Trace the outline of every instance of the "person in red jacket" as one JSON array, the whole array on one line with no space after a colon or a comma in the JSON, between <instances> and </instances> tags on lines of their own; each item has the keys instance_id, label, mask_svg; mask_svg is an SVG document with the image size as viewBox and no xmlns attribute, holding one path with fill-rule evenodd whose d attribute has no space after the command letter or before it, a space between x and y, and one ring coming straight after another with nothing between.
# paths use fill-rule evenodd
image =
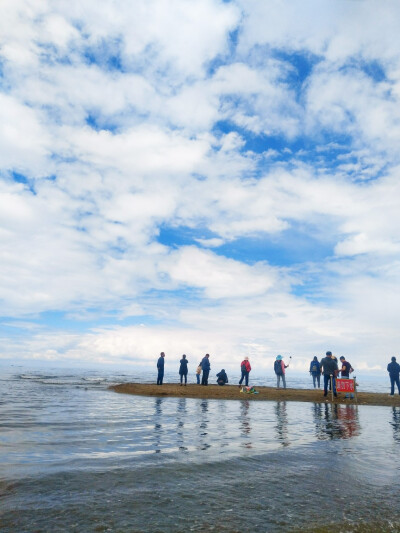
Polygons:
<instances>
[{"instance_id":1,"label":"person in red jacket","mask_svg":"<svg viewBox=\"0 0 400 533\"><path fill-rule=\"evenodd\" d=\"M245 378L245 385L248 386L249 376L249 374L251 370L251 366L249 362L249 358L245 357L241 364L241 378L239 382L239 388Z\"/></svg>"}]
</instances>

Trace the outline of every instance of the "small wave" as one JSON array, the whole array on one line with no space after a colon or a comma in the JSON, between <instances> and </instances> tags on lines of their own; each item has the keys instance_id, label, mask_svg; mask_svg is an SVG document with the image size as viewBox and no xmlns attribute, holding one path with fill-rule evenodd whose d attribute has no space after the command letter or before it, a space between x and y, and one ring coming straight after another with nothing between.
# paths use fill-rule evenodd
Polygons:
<instances>
[{"instance_id":1,"label":"small wave","mask_svg":"<svg viewBox=\"0 0 400 533\"><path fill-rule=\"evenodd\" d=\"M68 380L69 381L54 379L55 378L52 378L48 379L37 379L36 382L39 383L49 385L70 385L79 384L72 381Z\"/></svg>"},{"instance_id":2,"label":"small wave","mask_svg":"<svg viewBox=\"0 0 400 533\"><path fill-rule=\"evenodd\" d=\"M40 384L44 385L74 387L89 387L104 384L106 378L83 378L79 376L73 375L61 375L35 374L22 374L15 376L15 380L23 380L27 382Z\"/></svg>"},{"instance_id":3,"label":"small wave","mask_svg":"<svg viewBox=\"0 0 400 533\"><path fill-rule=\"evenodd\" d=\"M53 375L37 374L20 374L15 377L18 379L30 380L47 379L52 379L56 376Z\"/></svg>"}]
</instances>

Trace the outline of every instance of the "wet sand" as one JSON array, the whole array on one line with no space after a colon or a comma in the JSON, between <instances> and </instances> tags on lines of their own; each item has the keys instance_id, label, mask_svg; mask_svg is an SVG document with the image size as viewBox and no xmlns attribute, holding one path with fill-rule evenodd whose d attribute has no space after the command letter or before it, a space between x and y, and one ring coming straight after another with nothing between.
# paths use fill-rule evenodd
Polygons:
<instances>
[{"instance_id":1,"label":"wet sand","mask_svg":"<svg viewBox=\"0 0 400 533\"><path fill-rule=\"evenodd\" d=\"M109 387L116 392L128 394L145 396L208 399L238 400L271 401L289 401L312 402L320 402L331 401L331 395L328 393L327 399L323 395L323 390L307 389L295 389L291 388L283 389L278 389L271 387L255 387L259 394L253 394L241 393L238 385L229 385L223 386L213 385L203 386L195 384L189 384L186 386L180 386L180 384L164 384L160 386L152 384L125 383ZM385 406L400 406L400 395L389 396L388 394L378 393L357 392L357 405ZM334 398L334 403L349 404L355 404L356 400L344 399L345 393L339 393L337 398Z\"/></svg>"}]
</instances>

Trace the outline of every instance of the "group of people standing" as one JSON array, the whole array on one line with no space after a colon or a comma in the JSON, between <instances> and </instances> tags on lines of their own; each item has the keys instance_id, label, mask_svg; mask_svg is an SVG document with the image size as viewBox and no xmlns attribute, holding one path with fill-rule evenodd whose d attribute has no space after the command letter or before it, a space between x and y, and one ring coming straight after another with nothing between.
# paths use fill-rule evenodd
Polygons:
<instances>
[{"instance_id":1,"label":"group of people standing","mask_svg":"<svg viewBox=\"0 0 400 533\"><path fill-rule=\"evenodd\" d=\"M318 388L320 388L320 378L322 373L324 380L324 395L326 398L328 391L328 387L332 387L334 396L337 397L336 384L336 379L340 373L342 379L350 379L350 375L354 370L349 362L341 355L340 360L341 368L339 369L337 358L333 355L331 351L327 351L325 356L320 362L316 356L315 356L310 364L310 373L313 379L314 389L318 384ZM354 397L351 393L349 397Z\"/></svg>"},{"instance_id":2,"label":"group of people standing","mask_svg":"<svg viewBox=\"0 0 400 533\"><path fill-rule=\"evenodd\" d=\"M209 359L209 354L206 354L197 367L196 372L197 384L200 384L200 377L201 375L201 385L208 385L209 372L211 367ZM187 385L188 365L188 361L185 354L183 354L181 359L179 368L180 384L185 386ZM157 385L163 385L164 370L165 358L165 353L161 351L157 364L158 373L157 380ZM226 379L226 383L229 381L225 373ZM225 372L224 370L221 372Z\"/></svg>"},{"instance_id":3,"label":"group of people standing","mask_svg":"<svg viewBox=\"0 0 400 533\"><path fill-rule=\"evenodd\" d=\"M196 377L197 383L206 386L208 385L209 374L211 366L209 358L211 357L207 353L199 363L196 370ZM277 355L274 366L274 370L277 377L277 387L280 388L280 380L282 379L283 388L286 388L285 373L285 369L290 365L285 365L281 355ZM241 373L241 377L239 381L239 387L241 387L244 381L245 386L248 386L249 382L249 375L251 370L251 366L249 361L249 357L246 356L240 365ZM188 368L188 361L185 354L181 357L179 369L180 381L181 386L186 386L187 382ZM157 380L157 385L163 385L165 357L165 353L161 351L157 364L158 373ZM228 383L228 377L224 368L216 376L218 385L222 386Z\"/></svg>"},{"instance_id":4,"label":"group of people standing","mask_svg":"<svg viewBox=\"0 0 400 533\"><path fill-rule=\"evenodd\" d=\"M339 376L344 379L350 379L350 375L353 371L352 365L348 362L344 356L340 356L340 369L337 358L333 355L331 351L327 351L325 357L319 361L317 356L314 357L310 364L309 372L313 379L314 388L321 388L321 374L323 378L324 397L328 395L328 388L332 388L334 396L337 397L336 384L336 378ZM197 384L207 386L208 382L211 365L210 364L210 355L207 353L199 363L196 370L196 376ZM394 395L395 384L400 395L400 365L396 362L396 358L392 357L387 367L391 383L391 395ZM289 367L289 364L285 364L281 355L277 355L274 364L274 370L277 380L277 388L280 388L281 380L283 388L286 388L285 370ZM245 387L249 385L249 375L251 371L251 367L248 356L240 364L241 376L239 383L240 388L244 382ZM188 368L188 361L185 354L181 357L179 369L180 384L186 386L187 382ZM157 364L158 373L157 380L157 385L163 385L165 353L161 352ZM218 385L222 386L228 383L228 376L223 368L216 376ZM350 397L354 396L350 393Z\"/></svg>"}]
</instances>

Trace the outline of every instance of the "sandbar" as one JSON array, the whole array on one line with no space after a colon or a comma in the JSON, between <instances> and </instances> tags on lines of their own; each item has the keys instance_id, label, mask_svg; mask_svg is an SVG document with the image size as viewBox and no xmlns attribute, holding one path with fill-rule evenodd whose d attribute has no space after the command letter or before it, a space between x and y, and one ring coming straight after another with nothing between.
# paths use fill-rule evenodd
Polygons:
<instances>
[{"instance_id":1,"label":"sandbar","mask_svg":"<svg viewBox=\"0 0 400 533\"><path fill-rule=\"evenodd\" d=\"M235 400L268 401L291 401L320 403L326 401L331 402L331 393L325 398L321 389L297 389L293 388L279 389L273 387L257 386L258 394L252 394L242 393L237 385L218 386L213 384L206 386L191 384L185 385L166 383L160 386L154 384L125 383L108 387L115 392L136 395L158 397L193 398L200 399ZM378 406L400 406L400 395L389 396L389 394L369 392L357 392L357 399L345 399L345 393L339 393L337 398L334 398L333 403Z\"/></svg>"}]
</instances>

